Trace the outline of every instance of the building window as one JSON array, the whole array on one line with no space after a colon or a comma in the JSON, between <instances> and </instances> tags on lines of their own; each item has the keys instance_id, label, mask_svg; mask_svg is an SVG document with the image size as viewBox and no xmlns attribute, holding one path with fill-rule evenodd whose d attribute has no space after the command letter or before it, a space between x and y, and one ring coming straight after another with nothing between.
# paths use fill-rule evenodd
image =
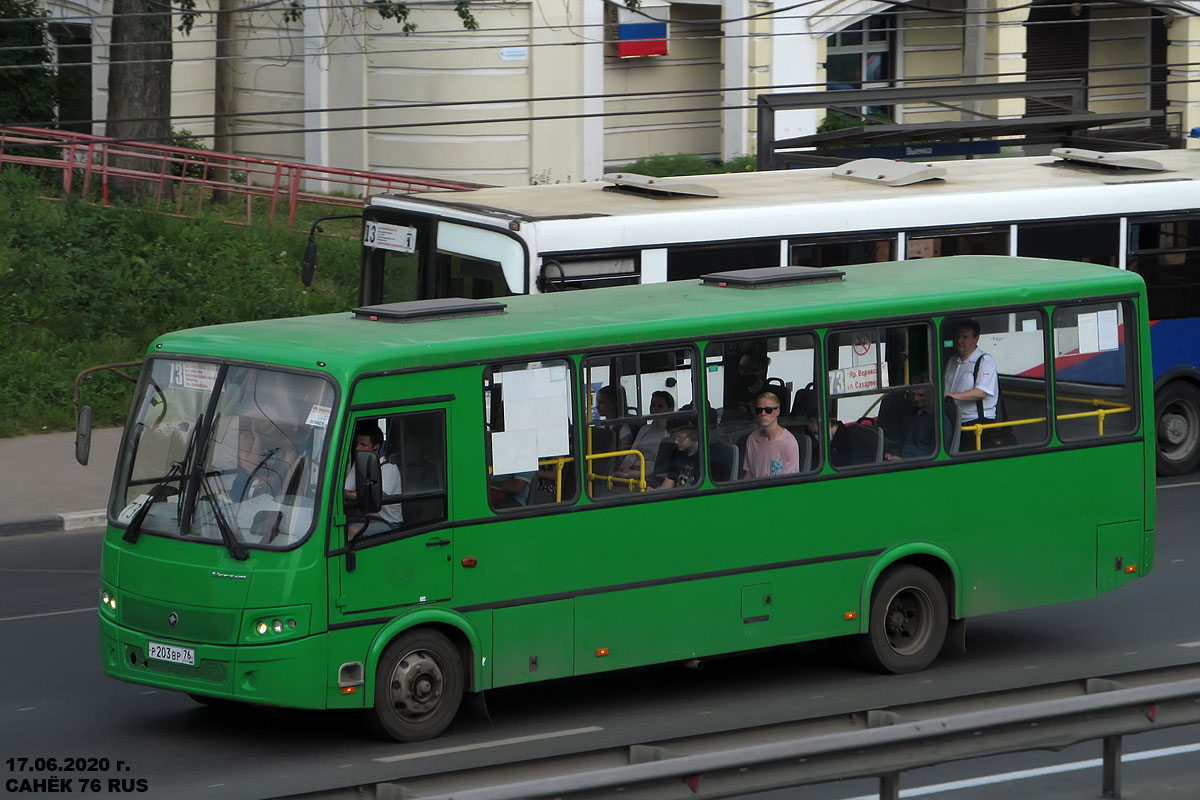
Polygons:
<instances>
[{"instance_id":1,"label":"building window","mask_svg":"<svg viewBox=\"0 0 1200 800\"><path fill-rule=\"evenodd\" d=\"M893 15L881 14L865 19L831 36L827 45L826 69L827 73L827 91L869 88L884 88L889 86L894 75L892 39L895 28ZM893 109L889 106L860 106L841 109L830 109L829 118L843 117L845 124L836 127L847 127L856 123L859 118L854 113L890 119Z\"/></svg>"}]
</instances>

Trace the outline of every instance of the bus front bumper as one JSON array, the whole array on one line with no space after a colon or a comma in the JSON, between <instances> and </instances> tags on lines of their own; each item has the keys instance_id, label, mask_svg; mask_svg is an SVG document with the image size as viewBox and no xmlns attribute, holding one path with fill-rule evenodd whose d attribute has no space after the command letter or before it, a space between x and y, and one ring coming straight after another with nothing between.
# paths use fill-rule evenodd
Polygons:
<instances>
[{"instance_id":1,"label":"bus front bumper","mask_svg":"<svg viewBox=\"0 0 1200 800\"><path fill-rule=\"evenodd\" d=\"M323 634L277 644L236 646L201 644L152 637L118 625L99 613L101 661L105 672L116 679L177 691L246 702L300 708L321 709L326 707L326 687L323 680L326 672L327 644ZM193 651L194 665L151 659L147 654L150 641Z\"/></svg>"}]
</instances>

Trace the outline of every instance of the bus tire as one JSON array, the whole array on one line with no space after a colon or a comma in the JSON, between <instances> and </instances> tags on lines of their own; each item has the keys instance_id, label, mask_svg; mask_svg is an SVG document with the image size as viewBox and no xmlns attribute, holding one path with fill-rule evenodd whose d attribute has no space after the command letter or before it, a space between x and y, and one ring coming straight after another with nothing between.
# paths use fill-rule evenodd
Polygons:
<instances>
[{"instance_id":1,"label":"bus tire","mask_svg":"<svg viewBox=\"0 0 1200 800\"><path fill-rule=\"evenodd\" d=\"M401 742L414 742L436 737L450 724L457 712L464 692L464 669L458 649L447 637L433 629L419 628L403 633L386 648L377 666L373 713L369 718L370 725L378 735Z\"/></svg>"},{"instance_id":2,"label":"bus tire","mask_svg":"<svg viewBox=\"0 0 1200 800\"><path fill-rule=\"evenodd\" d=\"M1164 387L1155 395L1155 410L1157 453L1156 466L1159 475L1176 475L1192 471L1200 461L1200 389L1187 381L1177 380Z\"/></svg>"},{"instance_id":3,"label":"bus tire","mask_svg":"<svg viewBox=\"0 0 1200 800\"><path fill-rule=\"evenodd\" d=\"M910 565L901 565L884 572L872 593L868 632L860 641L860 655L871 668L896 674L917 672L925 668L937 657L945 640L948 623L948 605L942 585L933 575L923 569Z\"/></svg>"}]
</instances>

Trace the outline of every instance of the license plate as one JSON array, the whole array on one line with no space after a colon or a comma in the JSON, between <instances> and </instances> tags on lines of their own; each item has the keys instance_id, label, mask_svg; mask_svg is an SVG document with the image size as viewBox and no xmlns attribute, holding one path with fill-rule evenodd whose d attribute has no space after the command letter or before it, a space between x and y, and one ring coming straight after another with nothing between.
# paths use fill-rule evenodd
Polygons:
<instances>
[{"instance_id":1,"label":"license plate","mask_svg":"<svg viewBox=\"0 0 1200 800\"><path fill-rule=\"evenodd\" d=\"M172 663L195 666L195 653L193 649L152 642L148 642L147 649L147 658Z\"/></svg>"}]
</instances>

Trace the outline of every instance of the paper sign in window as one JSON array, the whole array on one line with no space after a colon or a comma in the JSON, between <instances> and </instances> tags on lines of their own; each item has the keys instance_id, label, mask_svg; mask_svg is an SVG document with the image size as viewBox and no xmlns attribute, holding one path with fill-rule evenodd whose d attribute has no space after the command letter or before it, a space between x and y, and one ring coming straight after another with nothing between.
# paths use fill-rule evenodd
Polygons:
<instances>
[{"instance_id":1,"label":"paper sign in window","mask_svg":"<svg viewBox=\"0 0 1200 800\"><path fill-rule=\"evenodd\" d=\"M1098 311L1096 315L1097 319L1098 341L1098 347L1100 351L1105 352L1119 349L1119 326L1117 309L1113 308Z\"/></svg>"},{"instance_id":2,"label":"paper sign in window","mask_svg":"<svg viewBox=\"0 0 1200 800\"><path fill-rule=\"evenodd\" d=\"M500 475L536 471L538 467L537 444L537 432L533 429L526 430L510 430L492 434L493 474Z\"/></svg>"},{"instance_id":3,"label":"paper sign in window","mask_svg":"<svg viewBox=\"0 0 1200 800\"><path fill-rule=\"evenodd\" d=\"M1093 354L1100 351L1098 326L1096 313L1080 313L1077 321L1079 345L1078 350L1079 354Z\"/></svg>"}]
</instances>

